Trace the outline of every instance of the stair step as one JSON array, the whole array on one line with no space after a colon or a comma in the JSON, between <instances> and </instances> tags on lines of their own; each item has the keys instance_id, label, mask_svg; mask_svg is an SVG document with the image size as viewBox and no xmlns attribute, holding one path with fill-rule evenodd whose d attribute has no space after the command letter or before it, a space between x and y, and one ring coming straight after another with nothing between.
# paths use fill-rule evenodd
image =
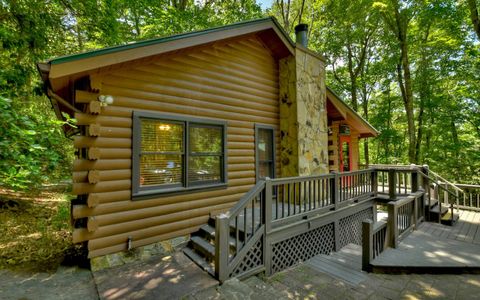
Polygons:
<instances>
[{"instance_id":1,"label":"stair step","mask_svg":"<svg viewBox=\"0 0 480 300\"><path fill-rule=\"evenodd\" d=\"M198 254L192 249L187 247L183 248L183 253L188 257L196 264L201 268L206 271L213 276L215 272L213 267L212 264L208 263L205 259Z\"/></svg>"},{"instance_id":2,"label":"stair step","mask_svg":"<svg viewBox=\"0 0 480 300\"><path fill-rule=\"evenodd\" d=\"M438 201L439 203L438 199L431 199L430 202L430 208L432 208L437 205L438 205ZM425 204L424 204L427 208L429 205L428 200L429 199L425 200Z\"/></svg>"},{"instance_id":3,"label":"stair step","mask_svg":"<svg viewBox=\"0 0 480 300\"><path fill-rule=\"evenodd\" d=\"M204 235L208 236L209 238L214 239L215 237L215 227L212 226L208 224L206 224L200 227L200 231L204 233Z\"/></svg>"},{"instance_id":4,"label":"stair step","mask_svg":"<svg viewBox=\"0 0 480 300\"><path fill-rule=\"evenodd\" d=\"M459 220L459 215L454 213L452 219L451 211L449 211L442 217L441 222L442 224L452 226Z\"/></svg>"},{"instance_id":5,"label":"stair step","mask_svg":"<svg viewBox=\"0 0 480 300\"><path fill-rule=\"evenodd\" d=\"M201 252L209 259L213 259L215 254L215 247L207 241L201 237L197 236L192 236L191 240L193 244L193 248Z\"/></svg>"},{"instance_id":6,"label":"stair step","mask_svg":"<svg viewBox=\"0 0 480 300\"><path fill-rule=\"evenodd\" d=\"M448 212L448 207L444 205L442 205L441 212L442 213L439 213L440 207L441 206L437 205L430 209L430 212L433 213L442 215L442 216Z\"/></svg>"}]
</instances>

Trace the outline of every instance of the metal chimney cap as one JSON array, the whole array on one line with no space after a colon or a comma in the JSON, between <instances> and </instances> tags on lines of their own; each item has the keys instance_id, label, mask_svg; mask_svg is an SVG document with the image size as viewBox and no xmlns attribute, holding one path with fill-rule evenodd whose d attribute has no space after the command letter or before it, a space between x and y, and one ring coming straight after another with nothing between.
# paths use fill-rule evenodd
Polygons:
<instances>
[{"instance_id":1,"label":"metal chimney cap","mask_svg":"<svg viewBox=\"0 0 480 300\"><path fill-rule=\"evenodd\" d=\"M308 47L308 39L307 35L308 29L308 25L306 24L299 24L296 26L295 27L296 43L306 48Z\"/></svg>"},{"instance_id":2,"label":"metal chimney cap","mask_svg":"<svg viewBox=\"0 0 480 300\"><path fill-rule=\"evenodd\" d=\"M294 29L295 29L295 33L297 33L303 31L308 31L308 24L304 24L303 23L296 25Z\"/></svg>"}]
</instances>

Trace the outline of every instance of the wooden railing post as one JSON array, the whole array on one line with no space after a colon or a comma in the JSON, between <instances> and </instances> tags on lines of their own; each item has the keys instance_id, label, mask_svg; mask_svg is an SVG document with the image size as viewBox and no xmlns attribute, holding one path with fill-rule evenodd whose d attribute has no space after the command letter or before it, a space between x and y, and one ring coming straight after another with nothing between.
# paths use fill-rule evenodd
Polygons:
<instances>
[{"instance_id":1,"label":"wooden railing post","mask_svg":"<svg viewBox=\"0 0 480 300\"><path fill-rule=\"evenodd\" d=\"M228 267L229 245L229 240L228 242L229 234L229 218L226 214L221 214L216 217L215 230L215 273L217 278L221 283L228 279Z\"/></svg>"},{"instance_id":2,"label":"wooden railing post","mask_svg":"<svg viewBox=\"0 0 480 300\"><path fill-rule=\"evenodd\" d=\"M392 168L388 170L389 195L389 199L391 200L395 200L396 198L396 176L395 169Z\"/></svg>"},{"instance_id":3,"label":"wooden railing post","mask_svg":"<svg viewBox=\"0 0 480 300\"><path fill-rule=\"evenodd\" d=\"M430 221L430 213L429 213L431 205L431 201L430 184L428 176L429 176L429 166L427 165L423 165L423 172L426 176L423 177L423 187L425 191L424 195L424 199L422 205L425 206L427 202L428 204L428 214L425 214L425 220Z\"/></svg>"},{"instance_id":4,"label":"wooden railing post","mask_svg":"<svg viewBox=\"0 0 480 300\"><path fill-rule=\"evenodd\" d=\"M413 171L411 174L411 192L413 193L417 192L419 188L418 185L418 173L417 171Z\"/></svg>"},{"instance_id":5,"label":"wooden railing post","mask_svg":"<svg viewBox=\"0 0 480 300\"><path fill-rule=\"evenodd\" d=\"M338 172L334 171L331 173L334 174L334 177L330 179L331 202L333 205L334 203L334 208L336 211L339 207L340 197L340 176Z\"/></svg>"},{"instance_id":6,"label":"wooden railing post","mask_svg":"<svg viewBox=\"0 0 480 300\"><path fill-rule=\"evenodd\" d=\"M414 222L414 229L416 230L418 227L418 218L419 220L418 211L419 201L419 197L415 196L414 197L414 212L413 216ZM413 173L412 174L413 176Z\"/></svg>"},{"instance_id":7,"label":"wooden railing post","mask_svg":"<svg viewBox=\"0 0 480 300\"><path fill-rule=\"evenodd\" d=\"M373 259L373 221L368 219L362 222L362 270L365 271L370 272L371 270L371 266L370 264Z\"/></svg>"},{"instance_id":8,"label":"wooden railing post","mask_svg":"<svg viewBox=\"0 0 480 300\"><path fill-rule=\"evenodd\" d=\"M398 234L397 213L397 207L393 201L387 204L388 212L388 225L389 246L393 248L397 248L398 242L398 238L399 232Z\"/></svg>"},{"instance_id":9,"label":"wooden railing post","mask_svg":"<svg viewBox=\"0 0 480 300\"><path fill-rule=\"evenodd\" d=\"M378 174L376 169L372 169L371 178L371 184L372 190L374 193L374 197L376 197L378 192Z\"/></svg>"},{"instance_id":10,"label":"wooden railing post","mask_svg":"<svg viewBox=\"0 0 480 300\"><path fill-rule=\"evenodd\" d=\"M267 177L265 185L265 193L264 210L265 214L264 218L265 226L265 230L263 236L263 253L264 257L263 258L265 269L265 275L270 277L271 273L272 251L269 236L271 230L272 216L272 207L273 187L271 179ZM276 212L278 215L278 211L276 207Z\"/></svg>"}]
</instances>

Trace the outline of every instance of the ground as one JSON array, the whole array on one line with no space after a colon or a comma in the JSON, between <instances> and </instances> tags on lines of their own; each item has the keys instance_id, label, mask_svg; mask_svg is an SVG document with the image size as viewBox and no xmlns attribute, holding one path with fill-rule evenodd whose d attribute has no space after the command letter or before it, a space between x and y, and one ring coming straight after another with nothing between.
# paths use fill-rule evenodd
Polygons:
<instances>
[{"instance_id":1,"label":"ground","mask_svg":"<svg viewBox=\"0 0 480 300\"><path fill-rule=\"evenodd\" d=\"M146 261L133 263L91 273L90 269L64 265L66 257L69 263L78 263L79 251L71 245L71 228L69 224L69 204L64 188L46 188L33 197L0 189L0 273L0 299L79 299L86 300L109 299L189 299L193 300L216 299L399 299L480 299L480 275L400 275L366 274L366 280L358 284L352 284L335 277L329 273L316 270L305 264L301 264L267 278L252 277L244 281L232 279L219 286L217 282L187 259L181 252L165 257L154 257Z\"/></svg>"},{"instance_id":2,"label":"ground","mask_svg":"<svg viewBox=\"0 0 480 300\"><path fill-rule=\"evenodd\" d=\"M72 246L72 229L70 223L70 206L66 192L69 187L64 185L47 186L38 191L33 191L22 193L0 189L0 234L0 269L13 269L19 271L32 271L36 272L49 271L55 271L61 263L77 255L78 247Z\"/></svg>"}]
</instances>

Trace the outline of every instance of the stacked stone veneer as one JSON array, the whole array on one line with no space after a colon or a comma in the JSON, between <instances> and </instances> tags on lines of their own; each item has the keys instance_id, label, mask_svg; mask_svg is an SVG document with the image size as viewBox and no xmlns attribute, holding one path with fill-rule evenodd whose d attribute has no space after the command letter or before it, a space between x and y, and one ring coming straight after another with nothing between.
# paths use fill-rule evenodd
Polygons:
<instances>
[{"instance_id":1,"label":"stacked stone veneer","mask_svg":"<svg viewBox=\"0 0 480 300\"><path fill-rule=\"evenodd\" d=\"M279 64L280 72L280 104L281 160L282 167L281 172L282 177L315 175L328 173L328 143L325 74L325 63L320 57L301 47L297 46L295 55L282 59Z\"/></svg>"}]
</instances>

